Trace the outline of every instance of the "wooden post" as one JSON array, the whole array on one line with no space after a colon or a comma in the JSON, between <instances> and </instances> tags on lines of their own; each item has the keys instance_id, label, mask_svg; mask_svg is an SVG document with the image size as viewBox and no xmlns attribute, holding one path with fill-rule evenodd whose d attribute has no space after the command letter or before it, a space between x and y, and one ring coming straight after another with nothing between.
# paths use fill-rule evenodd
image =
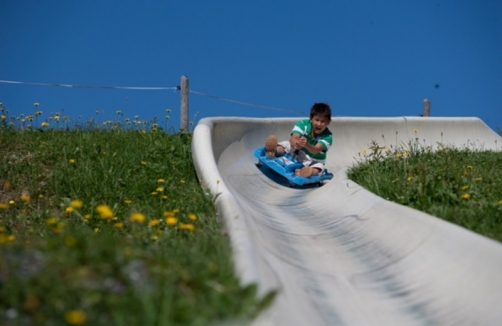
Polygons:
<instances>
[{"instance_id":1,"label":"wooden post","mask_svg":"<svg viewBox=\"0 0 502 326\"><path fill-rule=\"evenodd\" d=\"M431 108L430 100L426 98L425 100L424 98L423 108L423 112L422 116L425 117L429 117L430 115L430 106Z\"/></svg>"},{"instance_id":2,"label":"wooden post","mask_svg":"<svg viewBox=\"0 0 502 326\"><path fill-rule=\"evenodd\" d=\"M188 77L183 75L181 78L181 90L180 119L180 130L185 130L185 132L188 128L188 102L189 84Z\"/></svg>"}]
</instances>

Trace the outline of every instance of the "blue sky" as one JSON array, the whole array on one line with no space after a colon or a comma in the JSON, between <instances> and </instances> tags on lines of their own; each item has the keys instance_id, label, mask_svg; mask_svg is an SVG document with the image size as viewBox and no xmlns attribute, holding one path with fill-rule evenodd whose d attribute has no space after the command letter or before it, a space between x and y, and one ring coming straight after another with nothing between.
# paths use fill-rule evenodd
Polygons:
<instances>
[{"instance_id":1,"label":"blue sky","mask_svg":"<svg viewBox=\"0 0 502 326\"><path fill-rule=\"evenodd\" d=\"M502 0L375 1L265 0L103 1L5 0L0 2L2 25L0 32L0 80L81 85L151 87L178 87L182 75L188 76L190 84L189 117L195 124L201 117L216 116L266 117L305 117L312 103L326 101L331 104L334 116L381 117L414 116L421 114L424 97L431 99L431 116L462 117L477 116L494 129L502 125ZM121 110L125 117L162 120L169 114L172 127L179 128L180 93L174 90L137 90L72 88L0 83L0 100L11 116L42 110L46 119L53 111L76 118L116 119L116 110ZM200 95L194 91L258 106L248 106Z\"/></svg>"}]
</instances>

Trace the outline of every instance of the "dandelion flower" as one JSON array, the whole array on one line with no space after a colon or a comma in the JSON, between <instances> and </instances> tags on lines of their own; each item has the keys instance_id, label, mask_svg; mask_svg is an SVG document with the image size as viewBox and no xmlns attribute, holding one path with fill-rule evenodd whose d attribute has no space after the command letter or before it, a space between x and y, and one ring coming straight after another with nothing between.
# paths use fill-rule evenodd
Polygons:
<instances>
[{"instance_id":1,"label":"dandelion flower","mask_svg":"<svg viewBox=\"0 0 502 326\"><path fill-rule=\"evenodd\" d=\"M30 200L30 196L26 194L22 194L21 196L21 200L24 202L29 202Z\"/></svg>"},{"instance_id":2,"label":"dandelion flower","mask_svg":"<svg viewBox=\"0 0 502 326\"><path fill-rule=\"evenodd\" d=\"M191 213L189 215L188 213L188 218L193 221L197 220L197 216L195 214Z\"/></svg>"},{"instance_id":3,"label":"dandelion flower","mask_svg":"<svg viewBox=\"0 0 502 326\"><path fill-rule=\"evenodd\" d=\"M58 223L58 218L56 217L51 217L47 219L46 222L49 225L54 225Z\"/></svg>"},{"instance_id":4,"label":"dandelion flower","mask_svg":"<svg viewBox=\"0 0 502 326\"><path fill-rule=\"evenodd\" d=\"M145 165L148 163L145 161L141 161L141 165Z\"/></svg>"},{"instance_id":5,"label":"dandelion flower","mask_svg":"<svg viewBox=\"0 0 502 326\"><path fill-rule=\"evenodd\" d=\"M10 205L14 205L15 203L15 201L14 200L10 200L9 203Z\"/></svg>"},{"instance_id":6,"label":"dandelion flower","mask_svg":"<svg viewBox=\"0 0 502 326\"><path fill-rule=\"evenodd\" d=\"M8 208L8 204L4 203L0 203L0 209L7 209Z\"/></svg>"},{"instance_id":7,"label":"dandelion flower","mask_svg":"<svg viewBox=\"0 0 502 326\"><path fill-rule=\"evenodd\" d=\"M75 159L69 159L69 163L72 164L74 164L76 162Z\"/></svg>"},{"instance_id":8,"label":"dandelion flower","mask_svg":"<svg viewBox=\"0 0 502 326\"><path fill-rule=\"evenodd\" d=\"M77 199L73 200L72 200L70 204L73 208L79 209L83 206L83 202L81 200Z\"/></svg>"},{"instance_id":9,"label":"dandelion flower","mask_svg":"<svg viewBox=\"0 0 502 326\"><path fill-rule=\"evenodd\" d=\"M85 214L84 217L85 220L89 220L91 218L91 214Z\"/></svg>"},{"instance_id":10,"label":"dandelion flower","mask_svg":"<svg viewBox=\"0 0 502 326\"><path fill-rule=\"evenodd\" d=\"M100 216L102 218L111 218L113 217L113 213L110 207L106 205L100 205L96 207L96 211Z\"/></svg>"},{"instance_id":11,"label":"dandelion flower","mask_svg":"<svg viewBox=\"0 0 502 326\"><path fill-rule=\"evenodd\" d=\"M165 181L165 179L161 179L163 178L159 179L156 181L159 183L164 183Z\"/></svg>"},{"instance_id":12,"label":"dandelion flower","mask_svg":"<svg viewBox=\"0 0 502 326\"><path fill-rule=\"evenodd\" d=\"M163 192L164 191L164 187L159 187L155 190L158 192Z\"/></svg>"},{"instance_id":13,"label":"dandelion flower","mask_svg":"<svg viewBox=\"0 0 502 326\"><path fill-rule=\"evenodd\" d=\"M178 220L176 217L172 216L171 217L167 217L165 221L167 222L165 223L169 225L173 226L171 225L176 225L176 224Z\"/></svg>"},{"instance_id":14,"label":"dandelion flower","mask_svg":"<svg viewBox=\"0 0 502 326\"><path fill-rule=\"evenodd\" d=\"M413 177L412 176L408 176L407 178L407 182L408 180L409 182L413 180Z\"/></svg>"},{"instance_id":15,"label":"dandelion flower","mask_svg":"<svg viewBox=\"0 0 502 326\"><path fill-rule=\"evenodd\" d=\"M169 196L164 195L160 198L165 199L169 198L167 197Z\"/></svg>"},{"instance_id":16,"label":"dandelion flower","mask_svg":"<svg viewBox=\"0 0 502 326\"><path fill-rule=\"evenodd\" d=\"M474 179L476 180L474 181L482 181L482 177L478 177Z\"/></svg>"},{"instance_id":17,"label":"dandelion flower","mask_svg":"<svg viewBox=\"0 0 502 326\"><path fill-rule=\"evenodd\" d=\"M160 220L158 219L152 219L154 220L150 220L148 224L150 226L155 226L159 224L160 222Z\"/></svg>"},{"instance_id":18,"label":"dandelion flower","mask_svg":"<svg viewBox=\"0 0 502 326\"><path fill-rule=\"evenodd\" d=\"M470 198L472 196L468 193L463 193L465 194L462 194L461 198L463 199L467 199L466 200Z\"/></svg>"},{"instance_id":19,"label":"dandelion flower","mask_svg":"<svg viewBox=\"0 0 502 326\"><path fill-rule=\"evenodd\" d=\"M127 199L123 201L125 202L124 203L128 205L132 203L132 201L128 199Z\"/></svg>"},{"instance_id":20,"label":"dandelion flower","mask_svg":"<svg viewBox=\"0 0 502 326\"><path fill-rule=\"evenodd\" d=\"M461 187L462 190L466 190L470 187L467 185L465 185Z\"/></svg>"},{"instance_id":21,"label":"dandelion flower","mask_svg":"<svg viewBox=\"0 0 502 326\"><path fill-rule=\"evenodd\" d=\"M86 313L81 310L70 310L65 313L65 319L68 324L73 325L80 325L84 324L87 318Z\"/></svg>"},{"instance_id":22,"label":"dandelion flower","mask_svg":"<svg viewBox=\"0 0 502 326\"><path fill-rule=\"evenodd\" d=\"M159 192L155 191L150 194L153 196L155 196L159 194L157 193Z\"/></svg>"},{"instance_id":23,"label":"dandelion flower","mask_svg":"<svg viewBox=\"0 0 502 326\"><path fill-rule=\"evenodd\" d=\"M120 222L113 224L113 227L118 229L122 229L124 226L124 224Z\"/></svg>"},{"instance_id":24,"label":"dandelion flower","mask_svg":"<svg viewBox=\"0 0 502 326\"><path fill-rule=\"evenodd\" d=\"M152 235L151 238L152 241L157 241L158 237L157 235Z\"/></svg>"},{"instance_id":25,"label":"dandelion flower","mask_svg":"<svg viewBox=\"0 0 502 326\"><path fill-rule=\"evenodd\" d=\"M41 127L47 127L49 125L48 122L45 121L41 123Z\"/></svg>"},{"instance_id":26,"label":"dandelion flower","mask_svg":"<svg viewBox=\"0 0 502 326\"><path fill-rule=\"evenodd\" d=\"M66 207L65 212L68 213L72 213L74 210L74 208L70 206L68 207Z\"/></svg>"},{"instance_id":27,"label":"dandelion flower","mask_svg":"<svg viewBox=\"0 0 502 326\"><path fill-rule=\"evenodd\" d=\"M194 225L189 223L185 224L186 223L180 223L179 228L180 226L180 229L189 231L193 231L195 230L195 226Z\"/></svg>"},{"instance_id":28,"label":"dandelion flower","mask_svg":"<svg viewBox=\"0 0 502 326\"><path fill-rule=\"evenodd\" d=\"M145 219L145 215L141 213L133 213L132 215L131 213L130 219L132 222L139 223L143 223Z\"/></svg>"},{"instance_id":29,"label":"dandelion flower","mask_svg":"<svg viewBox=\"0 0 502 326\"><path fill-rule=\"evenodd\" d=\"M497 202L499 203L497 204L502 205L502 199Z\"/></svg>"},{"instance_id":30,"label":"dandelion flower","mask_svg":"<svg viewBox=\"0 0 502 326\"><path fill-rule=\"evenodd\" d=\"M180 182L184 184L185 182L185 180L181 180Z\"/></svg>"},{"instance_id":31,"label":"dandelion flower","mask_svg":"<svg viewBox=\"0 0 502 326\"><path fill-rule=\"evenodd\" d=\"M76 243L77 242L75 238L71 236L67 236L69 237L66 237L64 241L65 241L65 245L69 247L73 247Z\"/></svg>"}]
</instances>

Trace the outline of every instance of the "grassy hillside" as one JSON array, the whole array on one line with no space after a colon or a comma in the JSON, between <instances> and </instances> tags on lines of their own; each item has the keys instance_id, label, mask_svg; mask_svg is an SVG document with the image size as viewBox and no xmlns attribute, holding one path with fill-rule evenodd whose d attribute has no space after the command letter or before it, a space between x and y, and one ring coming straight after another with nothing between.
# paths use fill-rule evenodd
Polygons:
<instances>
[{"instance_id":1,"label":"grassy hillside","mask_svg":"<svg viewBox=\"0 0 502 326\"><path fill-rule=\"evenodd\" d=\"M206 325L213 322L250 320L272 298L273 294L261 301L256 300L256 286L241 287L234 274L228 240L215 213L211 198L203 193L192 164L190 133L165 133L155 125L127 128L116 124L88 125L84 128L21 128L10 125L3 118L0 132L0 325Z\"/></svg>"},{"instance_id":2,"label":"grassy hillside","mask_svg":"<svg viewBox=\"0 0 502 326\"><path fill-rule=\"evenodd\" d=\"M370 191L388 200L417 209L459 225L498 241L502 241L502 152L478 151L466 144L463 148L452 148L445 146L440 146L438 151L433 152L430 147L422 146L417 139L400 148L385 148L374 142L366 149L359 153L358 163L348 171L348 177Z\"/></svg>"}]
</instances>

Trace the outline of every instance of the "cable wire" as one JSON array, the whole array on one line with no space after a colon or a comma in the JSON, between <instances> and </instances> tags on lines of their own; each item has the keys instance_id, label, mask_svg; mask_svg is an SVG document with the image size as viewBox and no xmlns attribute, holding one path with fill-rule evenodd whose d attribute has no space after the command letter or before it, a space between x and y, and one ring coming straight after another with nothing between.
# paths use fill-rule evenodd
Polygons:
<instances>
[{"instance_id":1,"label":"cable wire","mask_svg":"<svg viewBox=\"0 0 502 326\"><path fill-rule=\"evenodd\" d=\"M6 80L0 80L0 83L15 84L20 84L40 86L54 86L72 88L82 88L105 89L116 89L139 90L178 90L178 87L142 87L120 86L109 86L87 85L75 85L71 84L49 83L25 82Z\"/></svg>"},{"instance_id":2,"label":"cable wire","mask_svg":"<svg viewBox=\"0 0 502 326\"><path fill-rule=\"evenodd\" d=\"M305 112L294 110L285 109L267 106L260 105L256 104L239 101L221 97L204 93L199 92L197 91L189 90L190 93L194 93L194 94L212 98L215 99L243 105L251 106L265 109L279 111L294 113L298 113L305 114Z\"/></svg>"}]
</instances>

